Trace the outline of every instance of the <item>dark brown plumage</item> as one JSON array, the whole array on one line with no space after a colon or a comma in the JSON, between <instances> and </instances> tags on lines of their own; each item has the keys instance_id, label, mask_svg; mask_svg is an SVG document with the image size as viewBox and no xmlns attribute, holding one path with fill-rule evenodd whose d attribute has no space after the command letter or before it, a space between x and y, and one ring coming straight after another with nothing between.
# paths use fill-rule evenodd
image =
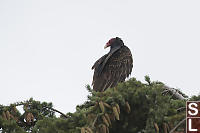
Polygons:
<instances>
[{"instance_id":1,"label":"dark brown plumage","mask_svg":"<svg viewBox=\"0 0 200 133\"><path fill-rule=\"evenodd\" d=\"M104 91L108 88L116 87L117 83L125 81L126 78L130 75L132 71L133 63L132 55L130 49L126 46L125 46L123 42L120 38L116 37L109 40L110 41L106 44L105 48L110 46L110 52L101 57L100 59L95 62L92 68L93 70L94 68L93 83L92 81L93 89L96 91Z\"/></svg>"}]
</instances>

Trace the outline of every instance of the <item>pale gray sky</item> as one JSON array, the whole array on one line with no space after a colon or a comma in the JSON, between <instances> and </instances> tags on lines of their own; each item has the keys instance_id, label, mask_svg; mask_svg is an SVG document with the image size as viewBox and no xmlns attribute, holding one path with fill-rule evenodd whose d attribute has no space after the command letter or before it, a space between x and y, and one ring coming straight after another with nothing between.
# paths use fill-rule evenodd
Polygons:
<instances>
[{"instance_id":1,"label":"pale gray sky","mask_svg":"<svg viewBox=\"0 0 200 133\"><path fill-rule=\"evenodd\" d=\"M37 100L52 102L57 109L66 112L73 112L77 104L83 103L87 98L88 91L84 88L86 84L91 84L93 72L91 67L98 58L107 53L109 49L105 50L103 48L105 44L110 38L118 36L122 38L127 46L131 49L134 59L134 66L132 76L140 80L144 81L144 76L149 75L152 80L158 80L163 82L172 87L180 88L185 93L189 95L197 95L200 91L199 83L200 67L200 63L199 59L200 55L200 0L162 0L103 0L99 1L95 0L15 0L0 0L0 87L1 93L0 100L0 104L6 104L28 99L32 97Z\"/></svg>"}]
</instances>

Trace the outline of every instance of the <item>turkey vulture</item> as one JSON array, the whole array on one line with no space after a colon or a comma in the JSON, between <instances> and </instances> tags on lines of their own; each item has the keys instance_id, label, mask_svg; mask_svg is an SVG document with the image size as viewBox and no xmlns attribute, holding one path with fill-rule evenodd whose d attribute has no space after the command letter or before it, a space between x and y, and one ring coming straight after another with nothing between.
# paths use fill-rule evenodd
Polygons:
<instances>
[{"instance_id":1,"label":"turkey vulture","mask_svg":"<svg viewBox=\"0 0 200 133\"><path fill-rule=\"evenodd\" d=\"M133 63L132 55L130 49L126 46L124 44L122 40L118 37L117 37L109 40L107 44L106 44L104 48L106 48L110 46L110 50L109 53L106 54L96 61L92 67L93 70L94 68L93 83L92 81L93 89L93 90L98 91L104 91L108 88L116 87L117 83L125 81L125 77L126 78L130 75L132 71Z\"/></svg>"}]
</instances>

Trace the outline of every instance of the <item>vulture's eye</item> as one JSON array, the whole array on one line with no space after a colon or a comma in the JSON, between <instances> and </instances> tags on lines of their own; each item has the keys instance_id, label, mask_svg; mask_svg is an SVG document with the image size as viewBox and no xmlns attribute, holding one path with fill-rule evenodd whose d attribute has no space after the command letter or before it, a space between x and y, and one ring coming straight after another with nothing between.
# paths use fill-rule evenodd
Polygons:
<instances>
[{"instance_id":1,"label":"vulture's eye","mask_svg":"<svg viewBox=\"0 0 200 133\"><path fill-rule=\"evenodd\" d=\"M113 38L109 40L109 43L112 43L114 40L114 38Z\"/></svg>"}]
</instances>

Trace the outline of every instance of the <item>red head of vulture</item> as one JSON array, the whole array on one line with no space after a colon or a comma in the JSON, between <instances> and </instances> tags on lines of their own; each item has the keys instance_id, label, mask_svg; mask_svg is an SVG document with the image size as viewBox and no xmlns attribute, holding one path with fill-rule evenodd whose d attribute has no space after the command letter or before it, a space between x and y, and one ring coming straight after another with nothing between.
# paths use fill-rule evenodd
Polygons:
<instances>
[{"instance_id":1,"label":"red head of vulture","mask_svg":"<svg viewBox=\"0 0 200 133\"><path fill-rule=\"evenodd\" d=\"M96 61L92 67L93 70L94 68L93 83L92 81L93 89L96 91L104 91L108 88L116 87L117 83L125 81L126 78L130 75L132 71L133 63L132 55L130 49L126 46L124 44L122 40L118 37L117 37L109 40L106 44L104 48L110 47L110 49L109 53L106 54Z\"/></svg>"}]
</instances>

